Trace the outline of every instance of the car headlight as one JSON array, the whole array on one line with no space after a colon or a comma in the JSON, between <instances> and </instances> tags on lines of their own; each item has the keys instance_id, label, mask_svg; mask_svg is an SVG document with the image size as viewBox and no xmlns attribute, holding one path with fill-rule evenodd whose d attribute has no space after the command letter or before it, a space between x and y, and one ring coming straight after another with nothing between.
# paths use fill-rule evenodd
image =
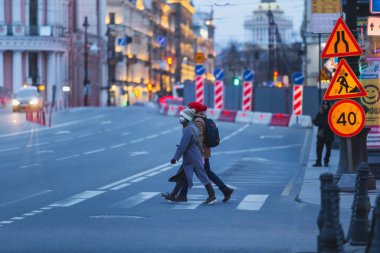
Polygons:
<instances>
[{"instance_id":1,"label":"car headlight","mask_svg":"<svg viewBox=\"0 0 380 253\"><path fill-rule=\"evenodd\" d=\"M12 105L15 106L21 105L20 104L20 103L17 99L13 99L12 101Z\"/></svg>"},{"instance_id":2,"label":"car headlight","mask_svg":"<svg viewBox=\"0 0 380 253\"><path fill-rule=\"evenodd\" d=\"M40 101L36 98L32 98L34 99L30 100L29 104L32 105L37 105L39 102Z\"/></svg>"}]
</instances>

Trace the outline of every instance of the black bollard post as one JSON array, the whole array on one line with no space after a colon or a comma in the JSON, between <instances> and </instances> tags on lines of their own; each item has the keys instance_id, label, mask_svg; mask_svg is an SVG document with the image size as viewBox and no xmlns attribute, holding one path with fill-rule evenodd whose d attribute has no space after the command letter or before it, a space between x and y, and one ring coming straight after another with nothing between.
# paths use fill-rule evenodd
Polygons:
<instances>
[{"instance_id":1,"label":"black bollard post","mask_svg":"<svg viewBox=\"0 0 380 253\"><path fill-rule=\"evenodd\" d=\"M367 251L365 252L372 253L379 253L380 251L380 196L378 196L376 200L376 209L375 207L374 213L375 219L373 219L374 225L373 223L374 230L374 234L372 239L369 243L369 251Z\"/></svg>"},{"instance_id":2,"label":"black bollard post","mask_svg":"<svg viewBox=\"0 0 380 253\"><path fill-rule=\"evenodd\" d=\"M357 182L356 186L355 199L352 208L352 215L350 229L350 245L366 245L368 240L369 234L369 223L368 216L370 209L370 203L368 195L368 188L369 168L367 163L361 162L358 167Z\"/></svg>"},{"instance_id":3,"label":"black bollard post","mask_svg":"<svg viewBox=\"0 0 380 253\"><path fill-rule=\"evenodd\" d=\"M323 248L323 246L321 243L320 235L322 230L324 221L326 206L326 202L328 202L328 200L326 196L326 186L331 186L333 183L334 178L333 174L329 173L324 173L320 175L320 180L321 186L320 184L321 196L321 208L318 217L317 222L320 234L318 235L317 240L317 252L321 252Z\"/></svg>"},{"instance_id":4,"label":"black bollard post","mask_svg":"<svg viewBox=\"0 0 380 253\"><path fill-rule=\"evenodd\" d=\"M339 220L339 204L336 203L339 202L339 188L335 185L329 185L325 187L325 191L326 196L325 197L326 203L324 215L323 226L320 236L320 243L322 247L320 253L343 253L343 237Z\"/></svg>"}]
</instances>

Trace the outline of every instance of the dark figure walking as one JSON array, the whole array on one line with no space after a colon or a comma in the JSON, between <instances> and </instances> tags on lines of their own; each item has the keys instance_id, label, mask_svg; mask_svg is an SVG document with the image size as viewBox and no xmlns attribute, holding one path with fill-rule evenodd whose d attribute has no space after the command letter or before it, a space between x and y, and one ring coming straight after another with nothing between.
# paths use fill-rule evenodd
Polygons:
<instances>
[{"instance_id":1,"label":"dark figure walking","mask_svg":"<svg viewBox=\"0 0 380 253\"><path fill-rule=\"evenodd\" d=\"M323 147L326 146L326 151L324 159L324 167L328 167L331 152L332 144L334 140L334 134L331 129L328 123L328 114L331 107L329 102L327 101L323 101L322 106L322 107L319 112L316 116L313 121L314 125L318 126L317 143L316 154L317 152L317 159L313 167L321 167L322 165L321 161L322 157Z\"/></svg>"},{"instance_id":2,"label":"dark figure walking","mask_svg":"<svg viewBox=\"0 0 380 253\"><path fill-rule=\"evenodd\" d=\"M216 200L215 193L213 189L210 181L204 169L203 164L203 160L201 154L201 148L198 142L198 138L199 132L192 121L193 117L196 111L192 109L185 109L180 112L180 122L183 126L183 133L180 144L179 143L176 153L170 163L175 164L183 156L183 163L180 169L177 173L180 179L177 183L175 188L178 188L180 184L184 185L182 181L186 181L187 188L191 188L193 184L192 181L194 171L200 181L205 187L208 194L208 198L202 203L206 205L214 203ZM181 177L180 173L184 173L186 180L183 180L183 174ZM169 200L165 194L161 194L164 198Z\"/></svg>"}]
</instances>

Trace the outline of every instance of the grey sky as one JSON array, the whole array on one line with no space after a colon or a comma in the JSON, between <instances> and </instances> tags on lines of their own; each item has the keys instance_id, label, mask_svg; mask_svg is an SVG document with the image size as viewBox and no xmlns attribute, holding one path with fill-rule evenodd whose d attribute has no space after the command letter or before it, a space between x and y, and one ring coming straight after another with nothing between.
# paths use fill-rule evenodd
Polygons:
<instances>
[{"instance_id":1,"label":"grey sky","mask_svg":"<svg viewBox=\"0 0 380 253\"><path fill-rule=\"evenodd\" d=\"M193 0L195 6L197 10L206 11L210 11L212 4L222 5L226 3L231 4L223 7L214 6L214 14L216 29L216 43L220 46L225 46L229 41L233 40L242 42L247 38L243 26L245 18L252 15L252 11L261 0ZM284 11L284 15L292 18L294 25L293 29L298 34L299 32L303 17L304 5L304 0L276 0ZM300 41L299 36L298 37L297 41Z\"/></svg>"}]
</instances>

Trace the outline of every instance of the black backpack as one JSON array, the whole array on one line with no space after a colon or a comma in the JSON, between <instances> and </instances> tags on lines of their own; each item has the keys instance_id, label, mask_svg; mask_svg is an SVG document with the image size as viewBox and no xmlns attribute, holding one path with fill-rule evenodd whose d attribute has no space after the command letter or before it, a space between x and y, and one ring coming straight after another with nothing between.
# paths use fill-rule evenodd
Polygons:
<instances>
[{"instance_id":1,"label":"black backpack","mask_svg":"<svg viewBox=\"0 0 380 253\"><path fill-rule=\"evenodd\" d=\"M211 148L214 147L218 146L220 142L219 131L216 125L213 120L206 118L204 118L206 128L205 130L204 143L206 146Z\"/></svg>"}]
</instances>

